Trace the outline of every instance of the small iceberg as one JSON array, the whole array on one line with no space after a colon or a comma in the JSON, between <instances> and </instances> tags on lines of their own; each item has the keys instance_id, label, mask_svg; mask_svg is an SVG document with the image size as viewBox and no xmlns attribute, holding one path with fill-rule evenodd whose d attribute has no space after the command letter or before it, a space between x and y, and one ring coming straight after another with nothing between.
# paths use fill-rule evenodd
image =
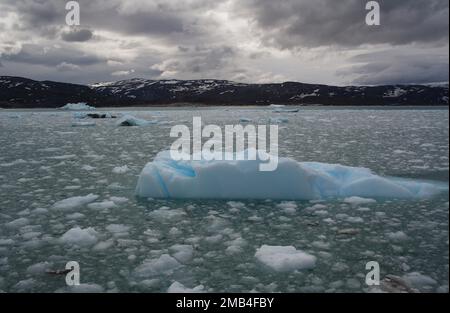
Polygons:
<instances>
[{"instance_id":1,"label":"small iceberg","mask_svg":"<svg viewBox=\"0 0 450 313\"><path fill-rule=\"evenodd\" d=\"M59 109L66 110L76 110L74 111L83 110L95 110L96 108L92 106L86 105L88 104L84 102L81 102L77 103L68 103Z\"/></svg>"},{"instance_id":2,"label":"small iceberg","mask_svg":"<svg viewBox=\"0 0 450 313\"><path fill-rule=\"evenodd\" d=\"M299 250L292 246L274 246L264 245L256 250L255 256L258 261L266 266L271 269L278 272L284 272L297 270L310 269L315 267L316 261L316 257L307 253L303 251Z\"/></svg>"},{"instance_id":3,"label":"small iceberg","mask_svg":"<svg viewBox=\"0 0 450 313\"><path fill-rule=\"evenodd\" d=\"M125 115L117 121L117 125L120 126L146 126L154 124L158 123L155 121L149 121L142 119L137 118L131 115Z\"/></svg>"},{"instance_id":4,"label":"small iceberg","mask_svg":"<svg viewBox=\"0 0 450 313\"><path fill-rule=\"evenodd\" d=\"M390 199L414 199L430 197L444 191L448 190L446 183L428 182L417 180L378 176L366 168L352 167L335 164L329 164L314 162L298 162L289 158L279 158L276 170L269 172L259 171L259 165L269 158L261 151L257 152L264 157L257 160L208 161L204 160L194 161L176 161L171 158L170 151L163 151L158 154L153 161L147 164L140 174L136 188L136 195L142 197L188 199L263 199L286 200L307 200L356 197Z\"/></svg>"}]
</instances>

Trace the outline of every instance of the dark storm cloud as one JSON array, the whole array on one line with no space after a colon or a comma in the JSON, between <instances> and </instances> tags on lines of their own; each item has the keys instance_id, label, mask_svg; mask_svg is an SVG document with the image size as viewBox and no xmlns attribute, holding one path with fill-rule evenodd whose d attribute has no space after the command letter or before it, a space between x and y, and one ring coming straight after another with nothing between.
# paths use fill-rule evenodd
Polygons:
<instances>
[{"instance_id":1,"label":"dark storm cloud","mask_svg":"<svg viewBox=\"0 0 450 313\"><path fill-rule=\"evenodd\" d=\"M183 30L183 21L176 16L169 14L154 12L136 12L125 16L121 16L117 15L115 21L111 26L109 23L96 23L99 27L103 27L130 34L160 34L181 33Z\"/></svg>"},{"instance_id":2,"label":"dark storm cloud","mask_svg":"<svg viewBox=\"0 0 450 313\"><path fill-rule=\"evenodd\" d=\"M60 14L64 12L65 6L65 1L61 1L31 0L4 0L6 4L11 6L19 14L22 19L21 21L27 26L39 27L62 21L64 21L64 15Z\"/></svg>"},{"instance_id":3,"label":"dark storm cloud","mask_svg":"<svg viewBox=\"0 0 450 313\"><path fill-rule=\"evenodd\" d=\"M414 42L425 42L448 41L449 13L448 0L379 0L381 11L381 25L369 27L365 23L365 17L367 13L365 6L368 1L358 0L316 0L312 1L302 0L242 0L237 3L237 10L254 22L260 34L265 41L284 48L327 46L331 45L342 46L358 46L364 44L374 44L385 43L395 45L408 44Z\"/></svg>"},{"instance_id":4,"label":"dark storm cloud","mask_svg":"<svg viewBox=\"0 0 450 313\"><path fill-rule=\"evenodd\" d=\"M90 65L106 62L107 61L93 55L89 55L71 48L48 48L33 44L25 44L19 52L15 54L6 54L1 56L1 60L11 62L24 63L36 65L52 66L56 66L62 63L71 64L79 66Z\"/></svg>"},{"instance_id":5,"label":"dark storm cloud","mask_svg":"<svg viewBox=\"0 0 450 313\"><path fill-rule=\"evenodd\" d=\"M153 69L159 70L162 74L166 72L174 72L182 74L185 73L189 73L198 78L204 75L211 77L210 75L221 76L220 72L230 64L234 57L236 57L237 53L231 46L222 46L212 47L204 45L196 45L189 53L185 53L174 57L154 66Z\"/></svg>"},{"instance_id":6,"label":"dark storm cloud","mask_svg":"<svg viewBox=\"0 0 450 313\"><path fill-rule=\"evenodd\" d=\"M190 27L197 23L200 17L192 13L191 7L186 7L182 1L175 3L171 6L165 5L163 1L156 1L157 4L150 6L152 1L143 1L139 2L135 1L136 6L128 5L126 1L113 0L105 1L78 0L80 7L80 14L81 26L86 25L95 29L106 30L129 34L169 35L173 33L177 33L194 34L195 27ZM65 26L65 17L68 11L64 8L67 1L57 0L5 0L10 10L17 12L20 16L20 21L22 26L29 29L30 32L38 32L50 27L59 27L60 29ZM207 2L198 0L194 2L198 7L202 4L206 6L212 6Z\"/></svg>"},{"instance_id":7,"label":"dark storm cloud","mask_svg":"<svg viewBox=\"0 0 450 313\"><path fill-rule=\"evenodd\" d=\"M436 53L436 54L431 53L427 54L409 54L399 51L381 51L383 52L368 53L355 56L350 61L357 64L348 69L337 73L344 76L351 75L357 76L352 82L361 85L398 84L418 84L434 82L447 82L449 79L448 55Z\"/></svg>"},{"instance_id":8,"label":"dark storm cloud","mask_svg":"<svg viewBox=\"0 0 450 313\"><path fill-rule=\"evenodd\" d=\"M88 29L76 28L74 28L69 30L62 33L61 36L62 39L69 42L83 42L91 39L93 35L92 31Z\"/></svg>"},{"instance_id":9,"label":"dark storm cloud","mask_svg":"<svg viewBox=\"0 0 450 313\"><path fill-rule=\"evenodd\" d=\"M33 77L90 82L115 79L121 75L126 79L134 76L150 78L218 78L268 82L274 78L323 83L340 83L351 80L359 84L380 84L396 82L424 82L448 80L448 14L448 0L379 0L381 7L381 26L370 27L365 24L365 0L121 0L79 0L81 11L81 26L69 27L65 24L66 0L0 0L0 61L3 65L2 72ZM323 65L322 59L332 59L331 68ZM370 53L374 48L386 50L384 54ZM347 58L359 50L359 57Z\"/></svg>"}]
</instances>

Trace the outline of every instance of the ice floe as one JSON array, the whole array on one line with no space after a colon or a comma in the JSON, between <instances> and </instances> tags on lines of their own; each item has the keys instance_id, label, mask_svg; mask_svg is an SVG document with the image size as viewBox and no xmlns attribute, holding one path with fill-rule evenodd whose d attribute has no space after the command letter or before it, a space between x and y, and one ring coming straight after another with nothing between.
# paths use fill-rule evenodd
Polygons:
<instances>
[{"instance_id":1,"label":"ice floe","mask_svg":"<svg viewBox=\"0 0 450 313\"><path fill-rule=\"evenodd\" d=\"M198 293L205 292L204 287L203 285L199 285L193 288L188 288L186 287L182 284L176 281L170 285L167 291L169 293Z\"/></svg>"},{"instance_id":2,"label":"ice floe","mask_svg":"<svg viewBox=\"0 0 450 313\"><path fill-rule=\"evenodd\" d=\"M162 274L169 274L175 270L182 266L175 258L167 254L163 254L158 258L146 260L140 265L135 269L135 275L139 277L147 277L156 276Z\"/></svg>"},{"instance_id":3,"label":"ice floe","mask_svg":"<svg viewBox=\"0 0 450 313\"><path fill-rule=\"evenodd\" d=\"M98 196L93 194L89 194L85 196L77 196L65 199L57 202L53 204L52 208L54 209L63 210L68 210L80 207L94 201L98 198Z\"/></svg>"},{"instance_id":4,"label":"ice floe","mask_svg":"<svg viewBox=\"0 0 450 313\"><path fill-rule=\"evenodd\" d=\"M65 105L61 107L61 109L66 110L76 110L74 111L81 110L95 110L95 107L87 105L88 104L84 102L81 102L77 103L68 103Z\"/></svg>"},{"instance_id":5,"label":"ice floe","mask_svg":"<svg viewBox=\"0 0 450 313\"><path fill-rule=\"evenodd\" d=\"M297 249L292 246L275 246L263 245L256 251L255 256L258 261L272 269L280 272L298 270L314 268L316 261L316 257Z\"/></svg>"},{"instance_id":6,"label":"ice floe","mask_svg":"<svg viewBox=\"0 0 450 313\"><path fill-rule=\"evenodd\" d=\"M170 247L169 250L174 258L181 263L185 263L190 261L193 257L194 251L192 245L185 245L177 244Z\"/></svg>"},{"instance_id":7,"label":"ice floe","mask_svg":"<svg viewBox=\"0 0 450 313\"><path fill-rule=\"evenodd\" d=\"M122 166L114 167L112 171L112 172L116 174L123 174L129 171L130 170L128 166L126 165Z\"/></svg>"},{"instance_id":8,"label":"ice floe","mask_svg":"<svg viewBox=\"0 0 450 313\"><path fill-rule=\"evenodd\" d=\"M142 119L137 118L131 115L124 115L124 116L120 118L117 122L117 125L120 126L146 126L158 123L155 121L149 121Z\"/></svg>"},{"instance_id":9,"label":"ice floe","mask_svg":"<svg viewBox=\"0 0 450 313\"><path fill-rule=\"evenodd\" d=\"M412 272L407 274L402 277L407 283L414 287L420 289L418 290L427 289L435 285L437 285L437 281L429 276L423 274L419 272Z\"/></svg>"},{"instance_id":10,"label":"ice floe","mask_svg":"<svg viewBox=\"0 0 450 313\"><path fill-rule=\"evenodd\" d=\"M82 247L86 246L90 246L96 243L98 239L99 234L95 229L91 227L83 229L79 227L74 227L62 235L59 241L64 244L82 246Z\"/></svg>"},{"instance_id":11,"label":"ice floe","mask_svg":"<svg viewBox=\"0 0 450 313\"><path fill-rule=\"evenodd\" d=\"M12 221L5 224L6 227L11 228L19 228L29 224L29 220L27 218L23 218L23 217Z\"/></svg>"},{"instance_id":12,"label":"ice floe","mask_svg":"<svg viewBox=\"0 0 450 313\"><path fill-rule=\"evenodd\" d=\"M116 207L116 205L113 201L107 200L106 201L98 202L91 203L86 206L91 209L98 210L114 208Z\"/></svg>"},{"instance_id":13,"label":"ice floe","mask_svg":"<svg viewBox=\"0 0 450 313\"><path fill-rule=\"evenodd\" d=\"M381 177L364 168L314 162L298 162L289 158L279 158L277 170L270 172L263 172L258 170L264 156L257 160L208 161L203 159L198 161L176 161L171 158L170 151L163 151L156 156L153 162L148 163L140 174L136 188L136 194L141 197L162 198L235 199L262 199L305 200L335 198L345 198L345 202L354 204L371 203L375 200L369 198L415 199L429 197L448 189L448 184L428 182L390 177Z\"/></svg>"}]
</instances>

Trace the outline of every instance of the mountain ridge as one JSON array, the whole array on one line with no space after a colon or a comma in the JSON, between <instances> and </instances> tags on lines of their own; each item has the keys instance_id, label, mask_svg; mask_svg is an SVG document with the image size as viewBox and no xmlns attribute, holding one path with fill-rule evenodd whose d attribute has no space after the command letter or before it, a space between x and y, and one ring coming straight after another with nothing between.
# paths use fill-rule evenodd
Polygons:
<instances>
[{"instance_id":1,"label":"mountain ridge","mask_svg":"<svg viewBox=\"0 0 450 313\"><path fill-rule=\"evenodd\" d=\"M38 81L22 77L6 76L0 76L0 107L7 108L53 108L60 107L70 102L86 102L93 106L102 107L168 105L175 103L184 103L204 105L267 105L271 104L304 105L415 105L433 106L442 105L448 106L448 83L444 85L393 85L371 86L334 86L322 84L309 84L298 82L291 82L258 84L242 83L225 80L210 79L188 80L153 80L138 78L86 85L48 81Z\"/></svg>"}]
</instances>

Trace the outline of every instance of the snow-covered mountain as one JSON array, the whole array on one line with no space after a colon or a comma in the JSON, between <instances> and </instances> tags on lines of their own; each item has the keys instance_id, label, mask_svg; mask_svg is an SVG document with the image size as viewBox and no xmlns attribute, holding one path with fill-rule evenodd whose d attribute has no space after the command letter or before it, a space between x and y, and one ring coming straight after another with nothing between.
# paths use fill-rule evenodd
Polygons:
<instances>
[{"instance_id":1,"label":"snow-covered mountain","mask_svg":"<svg viewBox=\"0 0 450 313\"><path fill-rule=\"evenodd\" d=\"M448 105L448 85L397 85L375 86L352 86L342 87L291 82L272 84L246 84L223 80L150 80L138 78L114 82L98 83L88 86L47 81L36 81L19 77L0 76L0 107L59 107L69 102L85 102L98 107L109 106L157 105L162 104L184 103L209 105L261 105L276 104L301 105Z\"/></svg>"}]
</instances>

